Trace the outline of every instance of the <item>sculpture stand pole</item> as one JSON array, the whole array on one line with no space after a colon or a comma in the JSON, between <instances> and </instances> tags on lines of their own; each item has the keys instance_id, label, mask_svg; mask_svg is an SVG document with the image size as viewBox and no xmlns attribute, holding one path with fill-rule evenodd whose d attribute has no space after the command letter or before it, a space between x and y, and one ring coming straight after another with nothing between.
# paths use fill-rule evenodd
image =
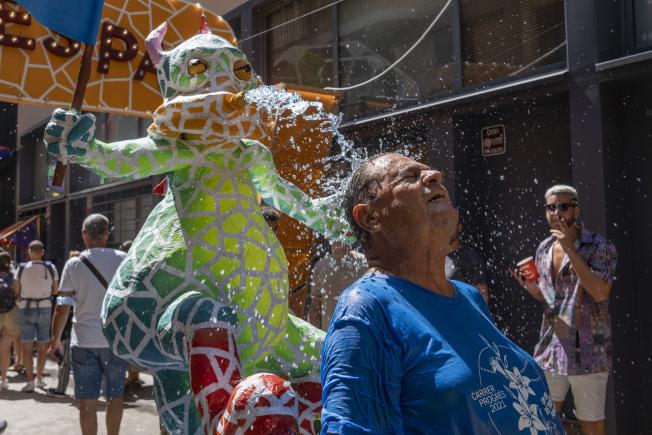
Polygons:
<instances>
[{"instance_id":1,"label":"sculpture stand pole","mask_svg":"<svg viewBox=\"0 0 652 435\"><path fill-rule=\"evenodd\" d=\"M71 109L74 109L81 114L81 110L84 98L85 91L90 77L92 58L95 45L93 44L85 44L84 50L81 62L74 94L71 106ZM65 176L67 164L60 161L57 161L52 181L52 185L58 187L62 187Z\"/></svg>"}]
</instances>

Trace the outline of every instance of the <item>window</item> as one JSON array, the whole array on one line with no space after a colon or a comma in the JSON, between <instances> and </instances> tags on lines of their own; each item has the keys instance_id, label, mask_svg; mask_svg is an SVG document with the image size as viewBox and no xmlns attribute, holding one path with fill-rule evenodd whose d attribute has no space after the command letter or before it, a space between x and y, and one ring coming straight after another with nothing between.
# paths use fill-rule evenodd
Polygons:
<instances>
[{"instance_id":1,"label":"window","mask_svg":"<svg viewBox=\"0 0 652 435\"><path fill-rule=\"evenodd\" d=\"M227 20L232 29L235 36L238 41L241 39L242 35L241 16L239 15Z\"/></svg>"},{"instance_id":2,"label":"window","mask_svg":"<svg viewBox=\"0 0 652 435\"><path fill-rule=\"evenodd\" d=\"M92 209L94 213L100 213L106 216L111 223L113 230L110 235L109 242L110 246L116 247L121 243L128 240L133 240L144 223L154 206L159 202L160 198L155 196L151 192L152 186L148 184L142 186L111 193L103 194L94 196Z\"/></svg>"},{"instance_id":3,"label":"window","mask_svg":"<svg viewBox=\"0 0 652 435\"><path fill-rule=\"evenodd\" d=\"M269 64L268 83L273 84L282 82L292 84L321 88L333 85L333 59L332 44L333 35L331 23L332 8L328 8L285 25L267 34L267 44ZM301 0L287 4L281 8L267 15L266 29L272 28L328 4L327 0Z\"/></svg>"},{"instance_id":4,"label":"window","mask_svg":"<svg viewBox=\"0 0 652 435\"><path fill-rule=\"evenodd\" d=\"M339 83L343 87L359 84L383 72L418 40L444 6L444 1L425 2L420 0L349 0L338 5L339 21ZM341 111L348 117L356 117L413 104L420 99L451 90L453 64L450 7L421 43L402 61L384 75L366 85L343 93Z\"/></svg>"},{"instance_id":5,"label":"window","mask_svg":"<svg viewBox=\"0 0 652 435\"><path fill-rule=\"evenodd\" d=\"M106 143L130 139L135 139L147 136L146 129L149 124L149 120L137 117L114 114L95 113L96 123L95 138ZM70 186L70 192L76 192L98 186L115 181L122 181L123 178L106 179L91 169L87 169L79 165L72 165L71 169Z\"/></svg>"},{"instance_id":6,"label":"window","mask_svg":"<svg viewBox=\"0 0 652 435\"><path fill-rule=\"evenodd\" d=\"M460 0L460 5L463 66L463 84L467 86L477 85L495 79L526 74L539 67L565 62L566 56L565 37L564 0Z\"/></svg>"},{"instance_id":7,"label":"window","mask_svg":"<svg viewBox=\"0 0 652 435\"><path fill-rule=\"evenodd\" d=\"M428 151L429 144L427 130L425 126L404 125L398 126L390 124L366 130L358 130L351 133L351 139L354 141L356 148L366 151L367 155L372 156L380 153L391 152L397 152L408 156L420 162L426 163L428 160Z\"/></svg>"},{"instance_id":8,"label":"window","mask_svg":"<svg viewBox=\"0 0 652 435\"><path fill-rule=\"evenodd\" d=\"M432 97L446 95L459 91L459 86L475 86L497 79L526 75L544 67L552 68L565 66L566 56L564 0L455 0L419 44L414 45L446 5L446 0L423 1L419 0L348 0L297 20L291 21L327 4L327 0L294 0L268 14L265 23L267 29L288 22L267 34L268 66L268 83L280 82L317 87L352 87L374 78L367 84L342 92L340 110L347 119L356 118L416 105ZM333 42L337 40L337 66L333 68ZM388 68L413 46L413 51L393 67ZM459 20L459 41L454 41L453 32ZM332 14L337 10L337 29L332 28ZM649 0L631 0L645 3L645 9Z\"/></svg>"},{"instance_id":9,"label":"window","mask_svg":"<svg viewBox=\"0 0 652 435\"><path fill-rule=\"evenodd\" d=\"M648 0L633 0L634 12L635 39L636 49L652 48L652 1Z\"/></svg>"},{"instance_id":10,"label":"window","mask_svg":"<svg viewBox=\"0 0 652 435\"><path fill-rule=\"evenodd\" d=\"M57 197L60 193L60 189L53 189L49 182L48 176L53 174L56 163L56 159L47 153L46 148L43 143L43 137L45 126L45 122L28 133L24 134L20 139L20 144L18 148L19 158L19 204L24 205L45 200L51 197Z\"/></svg>"}]
</instances>

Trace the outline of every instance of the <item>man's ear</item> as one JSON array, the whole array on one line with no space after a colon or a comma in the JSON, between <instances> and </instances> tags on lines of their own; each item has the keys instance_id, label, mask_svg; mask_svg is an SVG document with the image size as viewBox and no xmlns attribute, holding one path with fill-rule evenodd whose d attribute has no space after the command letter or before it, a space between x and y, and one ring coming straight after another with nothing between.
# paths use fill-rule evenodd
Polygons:
<instances>
[{"instance_id":1,"label":"man's ear","mask_svg":"<svg viewBox=\"0 0 652 435\"><path fill-rule=\"evenodd\" d=\"M354 219L357 224L368 233L372 233L378 231L380 227L380 223L378 219L378 212L374 210L367 204L359 204L354 207L352 213Z\"/></svg>"}]
</instances>

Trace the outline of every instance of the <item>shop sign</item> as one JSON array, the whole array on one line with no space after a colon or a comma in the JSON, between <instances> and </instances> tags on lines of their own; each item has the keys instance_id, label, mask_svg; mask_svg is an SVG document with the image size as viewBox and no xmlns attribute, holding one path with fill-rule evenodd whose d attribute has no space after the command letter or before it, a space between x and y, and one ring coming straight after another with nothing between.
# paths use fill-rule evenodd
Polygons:
<instances>
[{"instance_id":1,"label":"shop sign","mask_svg":"<svg viewBox=\"0 0 652 435\"><path fill-rule=\"evenodd\" d=\"M113 112L138 116L145 116L156 109L162 102L155 69L147 53L144 40L150 32L165 20L170 24L164 43L165 48L175 46L198 32L201 14L205 13L210 29L216 34L230 33L230 27L221 17L207 10L203 10L200 4L182 0L105 0L102 19L93 58L92 71L85 95L83 110ZM69 107L73 96L83 50L81 44L47 29L34 20L30 14L13 0L0 0L0 101L56 107Z\"/></svg>"},{"instance_id":2,"label":"shop sign","mask_svg":"<svg viewBox=\"0 0 652 435\"><path fill-rule=\"evenodd\" d=\"M482 155L485 157L500 155L506 153L506 130L504 125L500 124L482 128L481 133L481 145Z\"/></svg>"}]
</instances>

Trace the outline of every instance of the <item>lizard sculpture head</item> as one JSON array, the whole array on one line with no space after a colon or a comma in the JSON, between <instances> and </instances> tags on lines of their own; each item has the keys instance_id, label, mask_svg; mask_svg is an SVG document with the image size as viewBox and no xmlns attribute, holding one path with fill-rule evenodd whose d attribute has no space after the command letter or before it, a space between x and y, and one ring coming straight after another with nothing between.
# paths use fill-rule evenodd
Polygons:
<instances>
[{"instance_id":1,"label":"lizard sculpture head","mask_svg":"<svg viewBox=\"0 0 652 435\"><path fill-rule=\"evenodd\" d=\"M241 50L237 48L237 41L228 23L220 18L212 34L203 15L199 32L167 52L162 49L162 44L168 25L164 23L150 33L146 41L148 53L157 70L157 74L164 102L153 114L153 123L148 130L151 136L168 139L179 137L188 145L199 147L211 147L218 143L225 149L233 148L236 141L240 139L261 140L269 136L272 119L264 113L259 113L254 104L246 104L243 93L263 84L254 72L249 61Z\"/></svg>"},{"instance_id":2,"label":"lizard sculpture head","mask_svg":"<svg viewBox=\"0 0 652 435\"><path fill-rule=\"evenodd\" d=\"M236 93L254 88L261 84L250 63L243 52L237 48L237 41L228 23L220 17L219 25L214 35L209 29L205 17L202 16L200 32L169 51L164 51L161 43L169 25L165 22L151 32L146 41L147 50L152 61L156 66L158 79L162 94L166 102L180 95L190 95L220 92Z\"/></svg>"}]
</instances>

